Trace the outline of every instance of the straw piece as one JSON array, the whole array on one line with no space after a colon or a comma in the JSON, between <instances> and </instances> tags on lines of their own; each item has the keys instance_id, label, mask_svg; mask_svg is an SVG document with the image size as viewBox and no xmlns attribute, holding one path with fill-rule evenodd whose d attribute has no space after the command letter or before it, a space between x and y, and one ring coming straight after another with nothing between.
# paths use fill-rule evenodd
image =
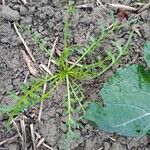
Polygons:
<instances>
[{"instance_id":1,"label":"straw piece","mask_svg":"<svg viewBox=\"0 0 150 150\"><path fill-rule=\"evenodd\" d=\"M44 146L50 150L55 150L46 144L44 143L43 143L43 147Z\"/></svg>"},{"instance_id":2,"label":"straw piece","mask_svg":"<svg viewBox=\"0 0 150 150\"><path fill-rule=\"evenodd\" d=\"M26 138L26 134L25 125L24 118L22 119L20 119L21 129L22 130L23 142L22 144L23 150L27 150L26 140L27 142Z\"/></svg>"},{"instance_id":3,"label":"straw piece","mask_svg":"<svg viewBox=\"0 0 150 150\"><path fill-rule=\"evenodd\" d=\"M46 71L49 75L53 75L51 71L50 71L48 67L47 68L44 64L40 64L39 66Z\"/></svg>"},{"instance_id":4,"label":"straw piece","mask_svg":"<svg viewBox=\"0 0 150 150\"><path fill-rule=\"evenodd\" d=\"M21 0L21 1L25 6L27 3L27 1L25 0Z\"/></svg>"},{"instance_id":5,"label":"straw piece","mask_svg":"<svg viewBox=\"0 0 150 150\"><path fill-rule=\"evenodd\" d=\"M118 4L114 4L108 3L107 4L112 7L117 8L128 10L133 11L137 11L137 8L132 7L130 6Z\"/></svg>"},{"instance_id":6,"label":"straw piece","mask_svg":"<svg viewBox=\"0 0 150 150\"><path fill-rule=\"evenodd\" d=\"M42 136L38 133L35 131L34 131L37 138L40 139Z\"/></svg>"},{"instance_id":7,"label":"straw piece","mask_svg":"<svg viewBox=\"0 0 150 150\"><path fill-rule=\"evenodd\" d=\"M12 137L7 139L0 142L0 146L10 141L12 141L17 138L18 138L18 135L16 135Z\"/></svg>"},{"instance_id":8,"label":"straw piece","mask_svg":"<svg viewBox=\"0 0 150 150\"><path fill-rule=\"evenodd\" d=\"M58 39L58 37L57 37L54 42L50 56L48 64L47 68L48 66L48 71L51 63L51 59L55 50L55 47L57 43ZM40 105L39 113L38 118L39 123L41 120L42 111L43 107L43 100ZM47 85L47 83L45 83L43 87L43 93L45 93ZM49 74L46 74L46 78L48 75ZM52 75L51 71L50 74L51 75Z\"/></svg>"},{"instance_id":9,"label":"straw piece","mask_svg":"<svg viewBox=\"0 0 150 150\"><path fill-rule=\"evenodd\" d=\"M33 124L30 124L30 128L32 140L33 146L33 150L37 150L36 149L35 136L34 131Z\"/></svg>"},{"instance_id":10,"label":"straw piece","mask_svg":"<svg viewBox=\"0 0 150 150\"><path fill-rule=\"evenodd\" d=\"M12 118L12 123L14 124L14 128L15 127L18 134L22 141L23 141L23 137L22 136L16 123Z\"/></svg>"},{"instance_id":11,"label":"straw piece","mask_svg":"<svg viewBox=\"0 0 150 150\"><path fill-rule=\"evenodd\" d=\"M38 148L45 140L44 138L41 138L38 143L36 147Z\"/></svg>"},{"instance_id":12,"label":"straw piece","mask_svg":"<svg viewBox=\"0 0 150 150\"><path fill-rule=\"evenodd\" d=\"M27 81L28 75L29 77L29 72L28 70L25 76L25 78L23 82L24 83L28 82Z\"/></svg>"},{"instance_id":13,"label":"straw piece","mask_svg":"<svg viewBox=\"0 0 150 150\"><path fill-rule=\"evenodd\" d=\"M150 6L150 2L148 2L148 3L144 5L141 9L138 10L138 13L140 13L145 10L149 8Z\"/></svg>"},{"instance_id":14,"label":"straw piece","mask_svg":"<svg viewBox=\"0 0 150 150\"><path fill-rule=\"evenodd\" d=\"M35 61L35 60L29 49L29 48L25 42L25 41L18 30L16 25L17 24L13 23L15 30L22 42L27 52L31 58L34 63Z\"/></svg>"}]
</instances>

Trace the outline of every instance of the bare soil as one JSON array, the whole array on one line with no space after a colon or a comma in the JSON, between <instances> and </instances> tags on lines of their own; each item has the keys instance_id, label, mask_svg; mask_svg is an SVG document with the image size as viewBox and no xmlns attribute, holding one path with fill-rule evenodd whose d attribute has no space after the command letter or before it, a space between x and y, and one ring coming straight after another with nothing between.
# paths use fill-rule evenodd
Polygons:
<instances>
[{"instance_id":1,"label":"bare soil","mask_svg":"<svg viewBox=\"0 0 150 150\"><path fill-rule=\"evenodd\" d=\"M38 31L43 39L47 42L48 48L51 48L56 37L60 37L57 45L57 49L62 50L63 44L63 28L64 22L67 16L65 10L68 2L59 0L30 0L27 5L22 4L19 0L6 0L6 6L10 8L5 8L0 1L0 103L10 105L14 102L7 96L8 91L14 90L18 92L28 72L28 69L22 56L21 50L24 50L24 47L17 35L12 24L14 21L19 23L23 27L31 26L34 31ZM66 131L65 116L63 105L63 98L62 96L65 91L65 87L60 87L60 89L54 93L52 99L44 102L44 105L41 124L37 120L37 113L40 105L38 105L25 112L26 120L27 145L29 150L33 150L31 136L29 128L29 124L34 123L34 130L45 139L45 143L55 150L64 150L64 139ZM86 122L83 122L83 129L76 129L75 132L79 134L80 138L71 142L71 150L150 150L149 137L135 137L137 138L119 136L119 135L107 133L94 128ZM129 12L127 20L135 18L139 19L136 24L141 34L141 36L134 32L134 35L128 55L124 57L119 65L115 65L112 69L97 79L92 81L84 81L83 83L87 100L100 100L99 94L99 89L102 88L104 82L113 74L117 67L122 66L126 64L141 63L143 62L142 55L143 57L143 46L145 41L150 39L150 10L147 9L139 14L133 12ZM104 22L108 27L112 22L111 10L116 14L116 9L112 8L108 10L103 9L101 6L96 5L96 1L84 0L76 0L74 5L79 6L84 4L89 7L86 8L82 7L77 7L77 11L72 17L73 25L71 31L72 37L69 42L72 43L82 45L86 45L90 37L98 36L100 23ZM5 119L4 115L0 120L0 150L22 150L22 143L15 128L7 131L4 126ZM42 52L37 44L33 42L29 35L22 34L35 59L37 64L47 64L48 60L44 52ZM117 41L123 45L128 38L128 32L131 32L132 26L129 28L125 28L116 32L103 46L104 49L109 47L109 41ZM112 0L103 1L101 2L118 3L126 5L135 6L138 0L126 0L122 1ZM42 150L49 150L43 144L37 149ZM101 49L99 49L99 53L95 55L101 55ZM1 144L5 140L9 140L3 144ZM93 59L92 55L89 59ZM141 1L146 3L148 1Z\"/></svg>"}]
</instances>

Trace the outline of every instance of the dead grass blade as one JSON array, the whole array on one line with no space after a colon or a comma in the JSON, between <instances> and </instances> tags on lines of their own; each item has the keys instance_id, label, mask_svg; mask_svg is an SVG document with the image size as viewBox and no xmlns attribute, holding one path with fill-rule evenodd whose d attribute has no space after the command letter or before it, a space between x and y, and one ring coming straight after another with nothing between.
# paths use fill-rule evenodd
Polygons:
<instances>
[{"instance_id":1,"label":"dead grass blade","mask_svg":"<svg viewBox=\"0 0 150 150\"><path fill-rule=\"evenodd\" d=\"M0 146L6 143L14 140L14 139L18 138L18 135L16 135L12 137L7 139L0 142Z\"/></svg>"},{"instance_id":2,"label":"dead grass blade","mask_svg":"<svg viewBox=\"0 0 150 150\"><path fill-rule=\"evenodd\" d=\"M21 1L25 6L27 3L27 1L25 0L21 0Z\"/></svg>"},{"instance_id":3,"label":"dead grass blade","mask_svg":"<svg viewBox=\"0 0 150 150\"><path fill-rule=\"evenodd\" d=\"M46 71L49 75L53 75L51 71L50 71L48 67L47 68L44 64L40 64L39 66Z\"/></svg>"},{"instance_id":4,"label":"dead grass blade","mask_svg":"<svg viewBox=\"0 0 150 150\"><path fill-rule=\"evenodd\" d=\"M74 65L74 64L76 65L74 66L82 67L84 66L80 64L76 64L74 63L76 62L70 61L65 61L69 64Z\"/></svg>"},{"instance_id":5,"label":"dead grass blade","mask_svg":"<svg viewBox=\"0 0 150 150\"><path fill-rule=\"evenodd\" d=\"M41 138L38 143L36 147L38 148L45 140L44 138Z\"/></svg>"},{"instance_id":6,"label":"dead grass blade","mask_svg":"<svg viewBox=\"0 0 150 150\"><path fill-rule=\"evenodd\" d=\"M27 81L27 77L28 78L30 72L28 70L25 76L25 78L23 82L24 83L28 82Z\"/></svg>"},{"instance_id":7,"label":"dead grass blade","mask_svg":"<svg viewBox=\"0 0 150 150\"><path fill-rule=\"evenodd\" d=\"M12 119L12 122L20 138L23 143L23 138L17 125L15 121Z\"/></svg>"},{"instance_id":8,"label":"dead grass blade","mask_svg":"<svg viewBox=\"0 0 150 150\"><path fill-rule=\"evenodd\" d=\"M37 76L38 72L36 68L35 69L34 64L30 59L27 54L23 51L21 51L23 55L23 59L24 59L30 72L33 76Z\"/></svg>"},{"instance_id":9,"label":"dead grass blade","mask_svg":"<svg viewBox=\"0 0 150 150\"><path fill-rule=\"evenodd\" d=\"M34 131L37 138L40 139L42 136L38 133L35 131Z\"/></svg>"},{"instance_id":10,"label":"dead grass blade","mask_svg":"<svg viewBox=\"0 0 150 150\"><path fill-rule=\"evenodd\" d=\"M25 42L23 38L18 30L18 29L15 23L13 23L15 30L22 42L27 52L31 58L34 63L35 61L35 60L29 49L29 48Z\"/></svg>"},{"instance_id":11,"label":"dead grass blade","mask_svg":"<svg viewBox=\"0 0 150 150\"><path fill-rule=\"evenodd\" d=\"M137 11L137 8L132 7L130 6L118 4L115 4L107 3L107 5L111 6L111 7L123 9L131 11Z\"/></svg>"},{"instance_id":12,"label":"dead grass blade","mask_svg":"<svg viewBox=\"0 0 150 150\"><path fill-rule=\"evenodd\" d=\"M32 137L33 150L37 150L36 147L35 137L33 124L30 124L31 137Z\"/></svg>"},{"instance_id":13,"label":"dead grass blade","mask_svg":"<svg viewBox=\"0 0 150 150\"><path fill-rule=\"evenodd\" d=\"M27 150L26 139L26 134L25 125L24 118L22 118L21 120L20 118L21 130L22 132L23 142L22 146L24 150Z\"/></svg>"},{"instance_id":14,"label":"dead grass blade","mask_svg":"<svg viewBox=\"0 0 150 150\"><path fill-rule=\"evenodd\" d=\"M148 3L144 5L141 9L138 10L138 13L140 13L145 10L149 8L150 6L150 0Z\"/></svg>"},{"instance_id":15,"label":"dead grass blade","mask_svg":"<svg viewBox=\"0 0 150 150\"><path fill-rule=\"evenodd\" d=\"M138 6L143 6L145 4L143 3L138 2L134 4Z\"/></svg>"},{"instance_id":16,"label":"dead grass blade","mask_svg":"<svg viewBox=\"0 0 150 150\"><path fill-rule=\"evenodd\" d=\"M91 4L84 4L76 6L76 8L82 9L86 8L84 9L93 9L93 5Z\"/></svg>"},{"instance_id":17,"label":"dead grass blade","mask_svg":"<svg viewBox=\"0 0 150 150\"><path fill-rule=\"evenodd\" d=\"M55 150L52 148L48 145L44 143L43 142L43 146L44 146L50 150Z\"/></svg>"},{"instance_id":18,"label":"dead grass blade","mask_svg":"<svg viewBox=\"0 0 150 150\"><path fill-rule=\"evenodd\" d=\"M38 115L38 121L41 122L42 110L43 109L43 100L40 105L40 104L39 115ZM43 91L45 91L43 90ZM46 84L45 84L46 85ZM44 89L44 88L43 89Z\"/></svg>"},{"instance_id":19,"label":"dead grass blade","mask_svg":"<svg viewBox=\"0 0 150 150\"><path fill-rule=\"evenodd\" d=\"M111 140L115 142L116 142L116 139L112 137L110 137Z\"/></svg>"},{"instance_id":20,"label":"dead grass blade","mask_svg":"<svg viewBox=\"0 0 150 150\"><path fill-rule=\"evenodd\" d=\"M55 50L56 45L58 40L58 37L57 37L54 42L50 56L47 68L48 68L48 71L50 66L51 62L51 59ZM43 107L43 100L40 105L39 113L38 118L39 123L41 120L42 111ZM45 83L43 87L43 93L45 93L47 85L47 83ZM46 74L46 78L48 75L49 74ZM51 74L49 75L53 75L52 74L50 71Z\"/></svg>"},{"instance_id":21,"label":"dead grass blade","mask_svg":"<svg viewBox=\"0 0 150 150\"><path fill-rule=\"evenodd\" d=\"M44 140L46 139L42 138L42 136L38 133L35 131L34 131L37 138L40 139L39 144L41 140L41 142ZM54 149L50 147L50 146L43 142L44 143L41 143L41 144L50 150L54 150ZM39 148L38 144L37 145Z\"/></svg>"}]
</instances>

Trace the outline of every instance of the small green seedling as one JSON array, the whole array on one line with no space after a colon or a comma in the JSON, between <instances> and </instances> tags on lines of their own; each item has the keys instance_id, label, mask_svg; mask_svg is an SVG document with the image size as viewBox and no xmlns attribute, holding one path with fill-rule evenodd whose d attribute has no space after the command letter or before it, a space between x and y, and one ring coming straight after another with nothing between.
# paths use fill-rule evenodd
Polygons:
<instances>
[{"instance_id":1,"label":"small green seedling","mask_svg":"<svg viewBox=\"0 0 150 150\"><path fill-rule=\"evenodd\" d=\"M63 84L67 85L66 86L67 92L65 98L66 113L67 117L66 123L68 127L68 131L66 135L68 141L75 137L73 129L79 127L80 125L77 120L73 119L73 114L80 108L83 114L85 113L84 104L84 92L81 85L80 80L87 80L95 78L99 76L105 72L109 69L116 63L117 63L119 59L127 53L127 50L133 34L129 34L129 38L126 44L122 47L117 44L115 52L110 51L106 53L105 57L101 56L100 60L95 60L95 61L87 64L85 63L88 58L87 56L93 52L102 45L105 40L115 31L119 29L125 25L120 25L116 22L113 22L110 28L106 28L106 27L102 29L100 35L92 41L83 49L82 53L76 55L76 60L73 64L68 63L73 55L74 51L80 47L73 45L69 46L70 30L71 23L70 18L72 14L75 10L71 4L68 10L69 18L64 25L64 47L60 57L52 55L52 51L45 48L45 41L41 40L38 33L34 34L32 37L35 41L39 43L39 45L46 53L50 58L56 67L56 71L51 75L36 78L27 84L22 87L21 90L20 95L18 96L14 94L12 95L15 100L15 104L12 106L0 106L0 113L7 113L9 117L9 124L12 120L12 119L32 106L51 97L53 91ZM47 91L43 93L42 89L45 82L49 86ZM29 29L30 35L31 33Z\"/></svg>"}]
</instances>

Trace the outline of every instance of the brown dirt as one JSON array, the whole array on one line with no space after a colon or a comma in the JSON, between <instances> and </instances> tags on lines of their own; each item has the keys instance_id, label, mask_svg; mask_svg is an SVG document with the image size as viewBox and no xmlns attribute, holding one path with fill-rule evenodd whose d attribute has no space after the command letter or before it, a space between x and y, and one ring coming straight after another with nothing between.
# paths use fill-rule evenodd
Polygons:
<instances>
[{"instance_id":1,"label":"brown dirt","mask_svg":"<svg viewBox=\"0 0 150 150\"><path fill-rule=\"evenodd\" d=\"M66 18L65 7L66 9L66 1L56 0L32 0L25 6L16 0L10 1L9 0L5 3L14 11L6 13L3 9L3 6L0 6L0 103L3 103L11 105L13 103L11 99L6 96L8 91L16 90L16 93L24 80L28 70L22 56L21 50L24 48L15 31L12 24L13 21L17 21L22 26L26 27L30 25L32 29L39 32L42 37L47 43L48 47L51 47L56 37L59 37L57 48L61 50L63 46L63 25ZM34 123L34 128L41 136L45 138L47 144L55 150L64 150L64 138L66 130L64 109L63 108L63 100L62 96L65 91L65 87L60 87L60 89L54 93L52 99L44 102L44 105L42 117L42 122L38 123L36 114L32 119L31 115L37 112L39 105L25 113L28 118L26 122L28 124ZM71 144L71 150L96 150L100 149L109 150L150 150L149 137L136 137L138 138L125 137L114 134L110 134L93 128L87 122L83 122L84 128L82 129L77 129L74 131L80 135L80 140L73 140ZM122 63L120 65L116 65L109 71L96 80L83 82L84 87L87 98L87 100L92 99L100 100L99 93L99 88L102 88L104 82L111 76L118 66L124 65L128 63L132 64L142 62L143 48L144 43L146 40L150 40L150 14L149 10L145 10L139 15L130 12L128 20L136 17L139 20L135 23L139 25L139 30L141 33L141 37L135 33L133 39L128 55L122 59ZM87 45L86 44L89 38L98 35L99 31L99 24L104 21L107 26L111 24L111 18L110 11L116 12L116 10L112 8L107 11L103 10L100 6L97 6L95 1L86 0L82 1L77 0L75 3L76 6L83 4L89 5L93 7L92 9L85 9L78 8L76 13L72 17L73 26L72 27L72 38L69 40L75 44ZM46 64L48 60L44 54L39 48L38 45L31 40L30 35L24 35L25 40L36 60L37 64L41 63ZM15 129L8 131L4 128L4 116L0 120L0 143L4 140L15 136L17 133ZM11 150L22 149L21 145L21 141L19 137L12 139L4 144L0 145L0 150L6 149ZM124 44L128 38L128 32L131 31L131 26L130 29L123 29L114 34L109 40L117 41ZM27 141L28 149L32 149L31 135L30 134L29 126L27 124L26 130L28 137ZM136 1L126 0L122 2L115 0L112 1L108 0L106 1L112 3L117 3L117 2L133 6L135 5ZM109 47L109 41L103 44L103 49ZM49 148L41 146L38 150L45 150Z\"/></svg>"}]
</instances>

